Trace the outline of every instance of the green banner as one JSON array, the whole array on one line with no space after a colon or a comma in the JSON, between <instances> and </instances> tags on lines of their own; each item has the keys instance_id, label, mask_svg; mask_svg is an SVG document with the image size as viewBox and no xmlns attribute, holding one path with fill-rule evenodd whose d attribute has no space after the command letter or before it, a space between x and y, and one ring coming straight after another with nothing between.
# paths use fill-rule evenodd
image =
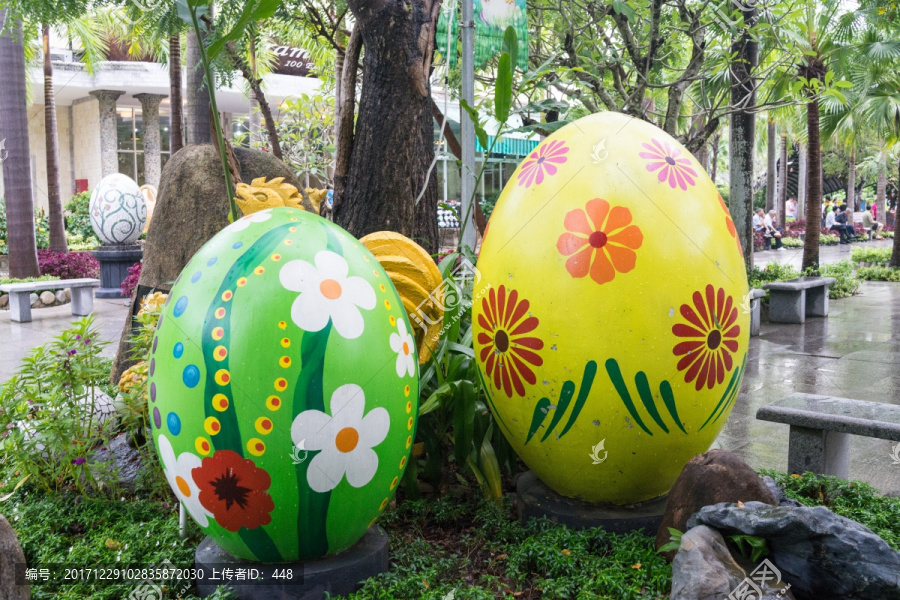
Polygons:
<instances>
[{"instance_id":1,"label":"green banner","mask_svg":"<svg viewBox=\"0 0 900 600\"><path fill-rule=\"evenodd\" d=\"M526 9L526 0L474 0L475 28L475 68L484 66L501 50L505 29L511 25L516 30L519 47L517 65L523 71L528 71L528 39ZM450 28L449 60L451 68L455 66L458 59L459 47L459 2L451 1L445 2L438 24L436 40L437 51L442 57L447 55L448 43L448 25Z\"/></svg>"}]
</instances>

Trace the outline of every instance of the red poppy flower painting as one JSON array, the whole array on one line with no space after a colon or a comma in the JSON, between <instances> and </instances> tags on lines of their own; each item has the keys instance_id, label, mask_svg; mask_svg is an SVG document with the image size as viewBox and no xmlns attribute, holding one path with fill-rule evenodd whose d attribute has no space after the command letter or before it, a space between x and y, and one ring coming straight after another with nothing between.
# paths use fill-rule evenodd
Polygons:
<instances>
[{"instance_id":1,"label":"red poppy flower painting","mask_svg":"<svg viewBox=\"0 0 900 600\"><path fill-rule=\"evenodd\" d=\"M584 209L576 209L566 214L564 225L567 231L558 238L557 248L561 254L569 257L566 263L566 268L572 277L580 278L590 274L592 280L599 284L607 283L613 280L617 273L627 273L636 266L636 250L643 244L643 235L638 227L631 224L632 218L630 210L621 206L612 206L604 199L593 199L586 204Z\"/></svg>"},{"instance_id":2,"label":"red poppy flower painting","mask_svg":"<svg viewBox=\"0 0 900 600\"><path fill-rule=\"evenodd\" d=\"M256 467L252 460L243 458L235 452L228 450L218 450L210 457L204 458L200 466L193 469L192 476L200 490L199 500L203 507L212 513L217 523L229 531L236 532L242 527L253 529L271 522L270 512L275 508L271 497L267 492L271 483L270 475L264 470Z\"/></svg>"},{"instance_id":3,"label":"red poppy flower painting","mask_svg":"<svg viewBox=\"0 0 900 600\"><path fill-rule=\"evenodd\" d=\"M732 355L738 351L737 339L740 334L740 328L736 323L738 313L731 296L727 296L721 287L717 292L711 284L705 287L705 295L698 291L693 292L692 304L682 304L680 308L681 316L688 322L675 324L672 329L675 335L684 339L673 348L673 354L681 357L677 365L678 371L685 371L685 383L695 382L697 392L705 386L710 389L724 381L725 373L731 371L734 365Z\"/></svg>"},{"instance_id":4,"label":"red poppy flower painting","mask_svg":"<svg viewBox=\"0 0 900 600\"><path fill-rule=\"evenodd\" d=\"M493 381L494 387L503 391L510 399L516 394L521 397L525 396L524 382L533 385L537 382L533 367L543 366L543 360L538 353L544 346L543 341L531 335L539 325L539 321L536 317L528 315L530 303L525 299L520 299L517 290L508 291L502 284L499 289L491 288L486 296L482 298L482 313L478 315L478 323L485 330L478 333L477 342L480 347L480 358L485 367L489 380Z\"/></svg>"}]
</instances>

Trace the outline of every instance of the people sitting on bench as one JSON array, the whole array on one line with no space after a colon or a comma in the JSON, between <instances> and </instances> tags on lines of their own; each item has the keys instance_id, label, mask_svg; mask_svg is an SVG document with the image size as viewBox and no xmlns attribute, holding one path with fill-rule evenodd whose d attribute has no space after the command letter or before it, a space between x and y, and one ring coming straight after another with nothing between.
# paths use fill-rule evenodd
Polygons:
<instances>
[{"instance_id":1,"label":"people sitting on bench","mask_svg":"<svg viewBox=\"0 0 900 600\"><path fill-rule=\"evenodd\" d=\"M829 230L837 232L840 238L840 244L849 244L849 237L846 231L846 227L838 221L838 217L841 213L839 206L836 205L832 207L832 211L826 217L825 228Z\"/></svg>"},{"instance_id":2,"label":"people sitting on bench","mask_svg":"<svg viewBox=\"0 0 900 600\"><path fill-rule=\"evenodd\" d=\"M873 239L880 240L885 238L879 234L885 225L876 221L868 206L862 215L862 222L863 226L871 235Z\"/></svg>"},{"instance_id":3,"label":"people sitting on bench","mask_svg":"<svg viewBox=\"0 0 900 600\"><path fill-rule=\"evenodd\" d=\"M771 249L771 243L774 238L776 244L775 249L780 251L783 247L782 237L783 229L775 227L776 221L776 212L773 208L764 218L763 222L764 230L764 245L766 250Z\"/></svg>"}]
</instances>

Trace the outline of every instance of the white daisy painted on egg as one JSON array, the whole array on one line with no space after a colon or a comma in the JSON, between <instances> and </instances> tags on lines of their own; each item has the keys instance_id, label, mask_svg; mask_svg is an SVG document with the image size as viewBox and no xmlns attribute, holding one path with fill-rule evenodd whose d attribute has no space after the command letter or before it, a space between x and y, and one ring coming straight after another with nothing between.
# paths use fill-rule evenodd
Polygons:
<instances>
[{"instance_id":1,"label":"white daisy painted on egg","mask_svg":"<svg viewBox=\"0 0 900 600\"><path fill-rule=\"evenodd\" d=\"M331 397L329 414L316 410L308 410L301 413L295 418L291 427L291 437L296 447L302 443L305 450L310 452L319 451L310 462L307 472L307 481L312 490L322 493L334 489L344 477L352 487L359 488L371 481L378 469L378 457L372 448L385 441L391 421L388 413L383 407L376 407L365 414L365 396L362 388L354 384L345 384L334 391Z\"/></svg>"},{"instance_id":2,"label":"white daisy painted on egg","mask_svg":"<svg viewBox=\"0 0 900 600\"><path fill-rule=\"evenodd\" d=\"M213 515L201 505L199 498L200 491L192 476L192 470L199 467L201 463L200 457L188 452L183 453L176 458L172 445L164 435L160 435L158 442L160 456L168 483L178 499L182 502L186 509L201 527L206 527L208 523L208 517Z\"/></svg>"},{"instance_id":3,"label":"white daisy painted on egg","mask_svg":"<svg viewBox=\"0 0 900 600\"><path fill-rule=\"evenodd\" d=\"M405 375L413 376L415 374L416 348L415 341L412 335L409 333L403 320L398 320L397 323L398 332L390 334L390 345L392 350L397 353L396 368L397 375L401 377Z\"/></svg>"},{"instance_id":4,"label":"white daisy painted on egg","mask_svg":"<svg viewBox=\"0 0 900 600\"><path fill-rule=\"evenodd\" d=\"M271 218L271 209L266 209L252 213L241 218L231 224L228 229L236 232L245 230L253 223L259 223L267 221Z\"/></svg>"},{"instance_id":5,"label":"white daisy painted on egg","mask_svg":"<svg viewBox=\"0 0 900 600\"><path fill-rule=\"evenodd\" d=\"M303 330L313 332L320 331L331 321L336 331L345 339L355 339L363 333L364 322L360 309L370 310L375 307L376 299L372 286L362 277L348 275L349 269L347 261L337 253L324 250L316 253L314 265L302 260L293 260L284 265L279 272L280 283L287 289L299 293L291 308L291 317L295 324Z\"/></svg>"}]
</instances>

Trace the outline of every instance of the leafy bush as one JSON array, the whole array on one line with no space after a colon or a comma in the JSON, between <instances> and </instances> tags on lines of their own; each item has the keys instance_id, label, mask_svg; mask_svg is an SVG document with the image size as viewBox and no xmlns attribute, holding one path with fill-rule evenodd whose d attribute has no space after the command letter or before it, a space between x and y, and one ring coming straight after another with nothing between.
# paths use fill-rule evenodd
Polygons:
<instances>
[{"instance_id":1,"label":"leafy bush","mask_svg":"<svg viewBox=\"0 0 900 600\"><path fill-rule=\"evenodd\" d=\"M804 242L798 237L784 237L782 241L785 248L801 248L804 246Z\"/></svg>"},{"instance_id":2,"label":"leafy bush","mask_svg":"<svg viewBox=\"0 0 900 600\"><path fill-rule=\"evenodd\" d=\"M97 446L108 438L111 420L103 422L95 408L95 402L107 381L111 361L100 356L105 343L101 341L91 316L78 321L50 342L33 350L16 373L4 386L0 398L0 446L10 468L46 491L56 490L73 484L84 494L88 488L99 489L96 470L89 468L88 459Z\"/></svg>"},{"instance_id":3,"label":"leafy bush","mask_svg":"<svg viewBox=\"0 0 900 600\"><path fill-rule=\"evenodd\" d=\"M858 269L856 275L860 280L877 281L900 282L900 268L895 268L884 266L873 266L871 267L862 267Z\"/></svg>"},{"instance_id":4,"label":"leafy bush","mask_svg":"<svg viewBox=\"0 0 900 600\"><path fill-rule=\"evenodd\" d=\"M804 275L811 276L834 277L837 281L829 287L829 297L832 299L838 299L848 297L857 293L860 286L860 280L854 275L854 265L848 258L834 263L820 265L818 272L810 269L803 273Z\"/></svg>"},{"instance_id":5,"label":"leafy bush","mask_svg":"<svg viewBox=\"0 0 900 600\"><path fill-rule=\"evenodd\" d=\"M66 232L67 243L69 251L88 251L93 250L99 247L99 241L96 237L89 238L85 238L79 235L68 232Z\"/></svg>"},{"instance_id":6,"label":"leafy bush","mask_svg":"<svg viewBox=\"0 0 900 600\"><path fill-rule=\"evenodd\" d=\"M876 489L865 483L847 481L833 477L808 472L801 476L772 471L762 471L763 474L771 476L785 491L785 495L807 506L825 506L837 514L853 520L869 528L896 550L900 551L900 499L880 495Z\"/></svg>"},{"instance_id":7,"label":"leafy bush","mask_svg":"<svg viewBox=\"0 0 900 600\"><path fill-rule=\"evenodd\" d=\"M127 297L131 297L137 287L142 267L142 262L137 262L129 268L127 277L123 281L120 287L123 296Z\"/></svg>"},{"instance_id":8,"label":"leafy bush","mask_svg":"<svg viewBox=\"0 0 900 600\"><path fill-rule=\"evenodd\" d=\"M820 235L820 245L836 245L840 243L840 236L823 229Z\"/></svg>"},{"instance_id":9,"label":"leafy bush","mask_svg":"<svg viewBox=\"0 0 900 600\"><path fill-rule=\"evenodd\" d=\"M761 288L766 283L777 281L782 281L792 279L800 276L800 272L790 265L774 262L770 262L764 268L754 267L748 274L748 281L751 288Z\"/></svg>"},{"instance_id":10,"label":"leafy bush","mask_svg":"<svg viewBox=\"0 0 900 600\"><path fill-rule=\"evenodd\" d=\"M38 255L40 272L44 275L52 275L64 279L93 278L99 277L100 269L99 262L90 254L86 252L72 252L66 253L47 250L39 250Z\"/></svg>"},{"instance_id":11,"label":"leafy bush","mask_svg":"<svg viewBox=\"0 0 900 600\"><path fill-rule=\"evenodd\" d=\"M892 251L892 248L869 248L856 246L852 248L850 257L852 261L858 264L865 263L872 265L886 265L889 263Z\"/></svg>"},{"instance_id":12,"label":"leafy bush","mask_svg":"<svg viewBox=\"0 0 900 600\"><path fill-rule=\"evenodd\" d=\"M7 254L8 252L6 241L7 241L7 219L4 199L0 198L0 254Z\"/></svg>"},{"instance_id":13,"label":"leafy bush","mask_svg":"<svg viewBox=\"0 0 900 600\"><path fill-rule=\"evenodd\" d=\"M34 212L36 243L38 249L45 249L49 247L49 221L47 215L43 209L36 208ZM8 252L7 241L7 234L8 222L4 200L0 198L0 254L5 254Z\"/></svg>"},{"instance_id":14,"label":"leafy bush","mask_svg":"<svg viewBox=\"0 0 900 600\"><path fill-rule=\"evenodd\" d=\"M39 277L19 278L8 278L0 277L0 285L12 283L27 283L45 281L54 281L60 278L50 275L44 275Z\"/></svg>"},{"instance_id":15,"label":"leafy bush","mask_svg":"<svg viewBox=\"0 0 900 600\"><path fill-rule=\"evenodd\" d=\"M93 239L99 246L99 239L97 239L90 221L89 212L89 203L91 195L89 191L85 191L73 196L71 200L64 206L67 232L80 237L87 242Z\"/></svg>"}]
</instances>

